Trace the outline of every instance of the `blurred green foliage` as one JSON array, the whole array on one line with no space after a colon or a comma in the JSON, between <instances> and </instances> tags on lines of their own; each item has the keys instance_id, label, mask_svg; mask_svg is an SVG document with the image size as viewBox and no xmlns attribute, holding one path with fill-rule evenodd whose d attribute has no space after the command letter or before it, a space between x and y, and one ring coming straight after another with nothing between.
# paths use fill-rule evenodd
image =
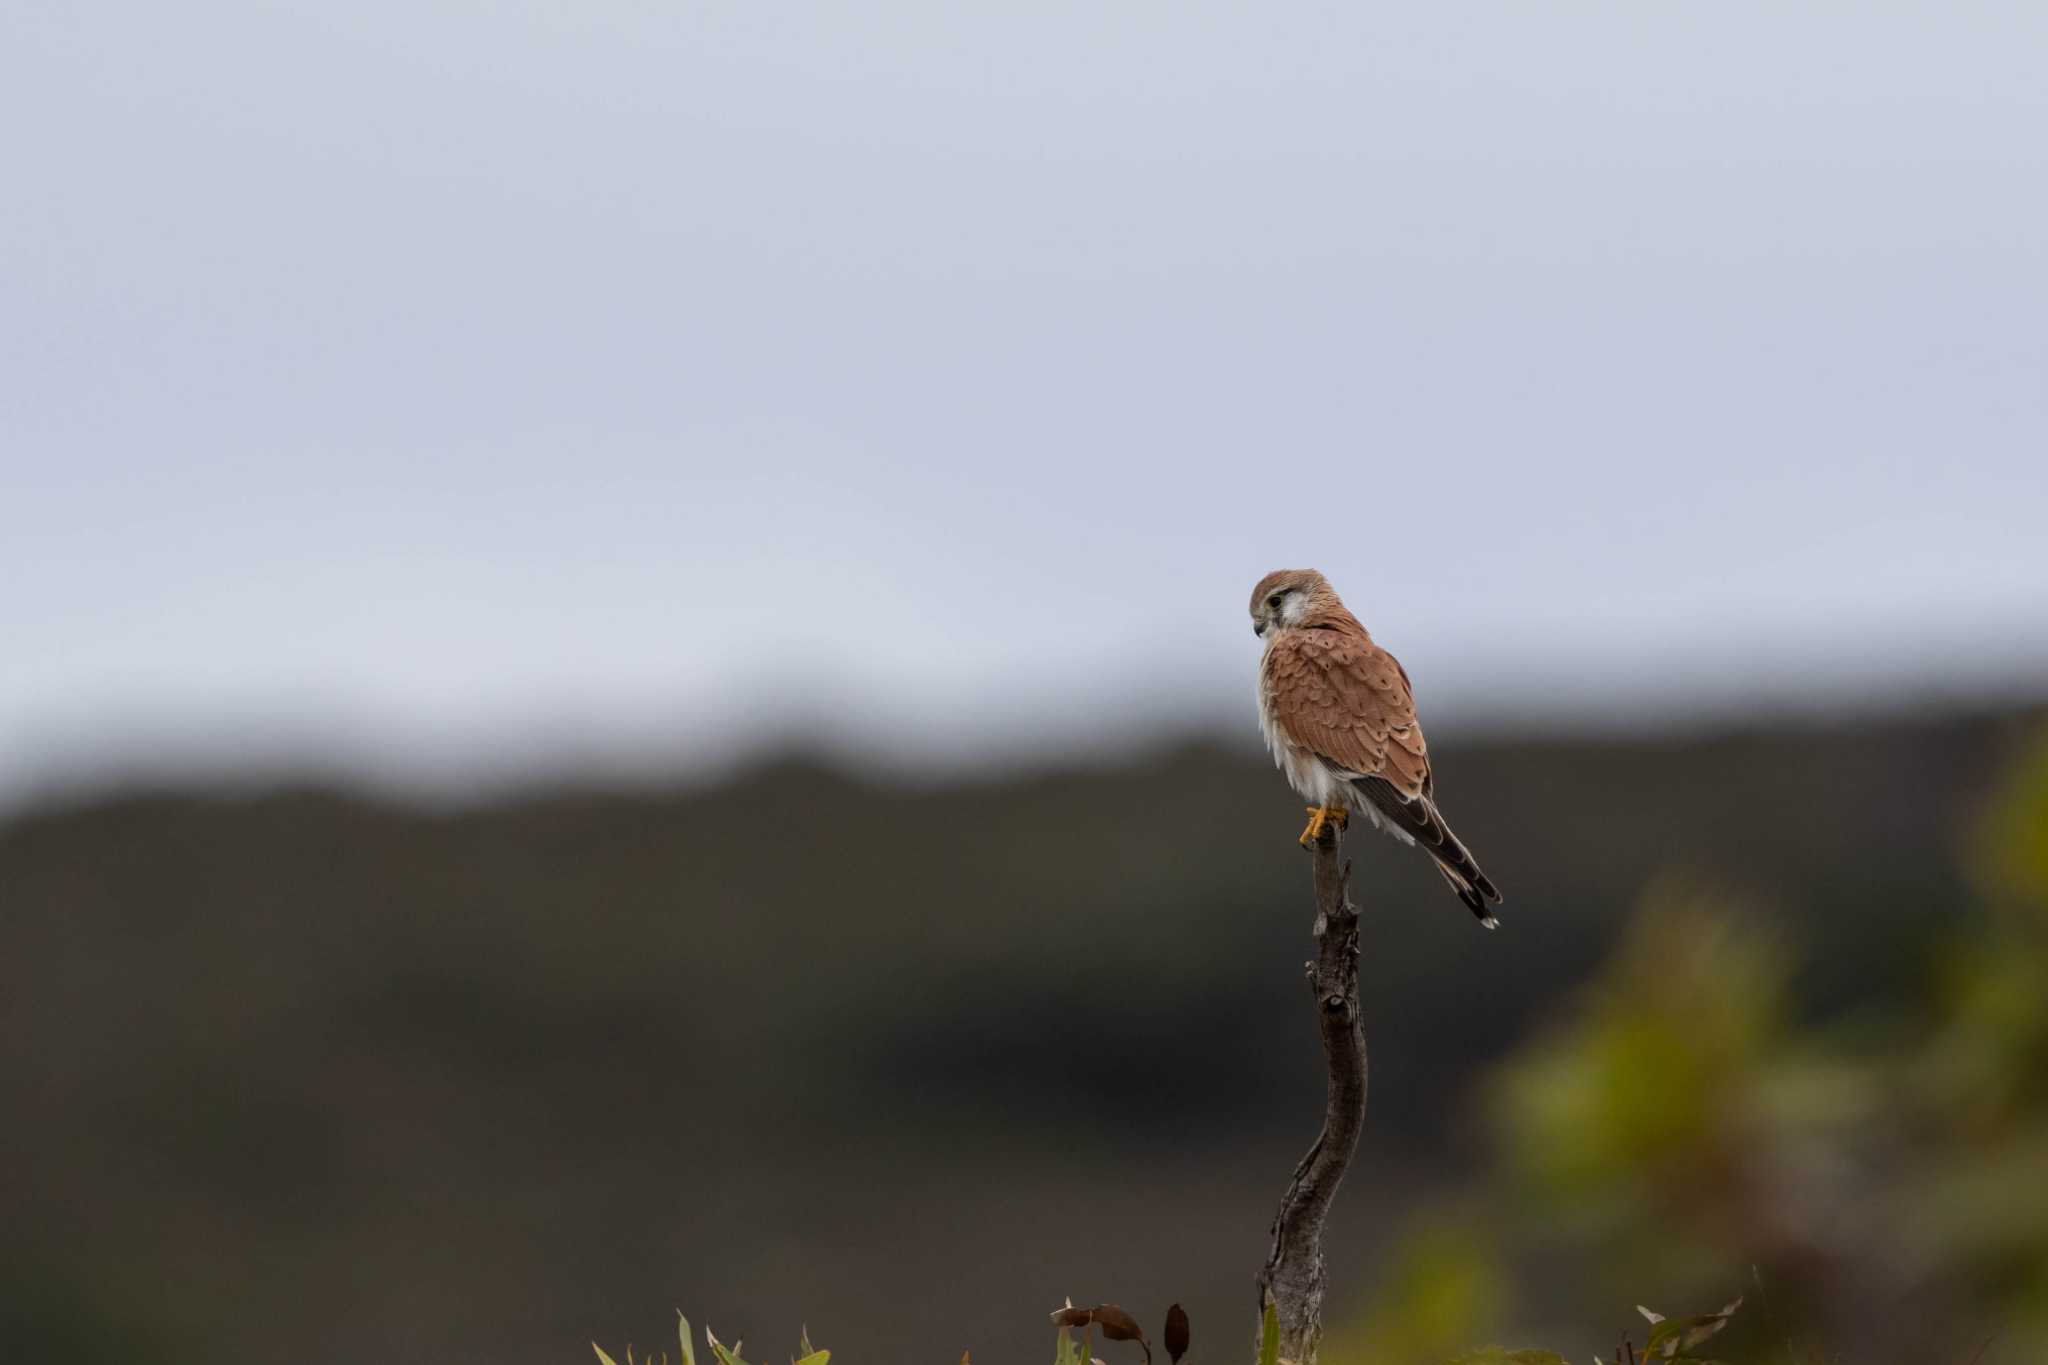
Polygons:
<instances>
[{"instance_id":1,"label":"blurred green foliage","mask_svg":"<svg viewBox=\"0 0 2048 1365\"><path fill-rule=\"evenodd\" d=\"M1435 1210L1407 1233L1375 1280L1371 1309L1333 1334L1321 1352L1326 1365L1365 1365L1369 1362L1438 1362L1468 1350L1475 1338L1501 1319L1509 1298L1506 1269L1493 1254L1482 1231L1486 1221L1477 1209L1446 1207Z\"/></svg>"},{"instance_id":2,"label":"blurred green foliage","mask_svg":"<svg viewBox=\"0 0 2048 1365\"><path fill-rule=\"evenodd\" d=\"M1505 1150L1525 1188L1552 1203L1551 1215L1645 1200L1681 1212L1698 1200L1727 1198L1731 1150L1746 1146L1763 1100L1755 1091L1785 1042L1788 965L1783 947L1767 930L1738 923L1715 899L1697 890L1666 887L1651 891L1606 968L1585 988L1572 1018L1533 1041L1498 1080L1495 1121L1513 1135Z\"/></svg>"},{"instance_id":3,"label":"blurred green foliage","mask_svg":"<svg viewBox=\"0 0 2048 1365\"><path fill-rule=\"evenodd\" d=\"M1991 897L2027 908L2034 916L2036 928L2040 928L2040 917L2048 914L2048 732L2035 737L2010 768L1974 833L1973 860Z\"/></svg>"},{"instance_id":4,"label":"blurred green foliage","mask_svg":"<svg viewBox=\"0 0 2048 1365\"><path fill-rule=\"evenodd\" d=\"M1496 1161L1477 1186L1437 1208L1394 1256L1373 1308L1339 1334L1337 1358L1395 1365L1444 1359L1447 1330L1480 1334L1500 1319L1576 1321L1621 1291L1692 1295L1752 1282L1762 1293L1747 1350L1753 1359L1802 1344L1822 1359L1961 1360L1985 1342L1983 1361L2031 1365L2048 1358L2048 729L2022 747L1962 843L1989 909L1957 923L1926 956L1917 996L1873 1028L1856 1021L1801 1019L1791 1004L1801 956L1778 914L1679 878L1655 881L1607 962L1480 1087ZM1551 1298L1542 1311L1504 1309L1473 1288L1517 1281Z\"/></svg>"}]
</instances>

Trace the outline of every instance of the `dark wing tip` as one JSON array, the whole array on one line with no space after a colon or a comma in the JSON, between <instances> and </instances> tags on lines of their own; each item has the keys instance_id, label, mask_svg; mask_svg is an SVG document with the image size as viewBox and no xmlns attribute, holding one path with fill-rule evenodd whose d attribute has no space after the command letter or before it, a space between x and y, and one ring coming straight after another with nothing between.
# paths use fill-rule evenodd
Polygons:
<instances>
[{"instance_id":1,"label":"dark wing tip","mask_svg":"<svg viewBox=\"0 0 2048 1365\"><path fill-rule=\"evenodd\" d=\"M1452 881L1452 887L1459 900L1483 922L1492 918L1481 895L1469 885L1456 881Z\"/></svg>"}]
</instances>

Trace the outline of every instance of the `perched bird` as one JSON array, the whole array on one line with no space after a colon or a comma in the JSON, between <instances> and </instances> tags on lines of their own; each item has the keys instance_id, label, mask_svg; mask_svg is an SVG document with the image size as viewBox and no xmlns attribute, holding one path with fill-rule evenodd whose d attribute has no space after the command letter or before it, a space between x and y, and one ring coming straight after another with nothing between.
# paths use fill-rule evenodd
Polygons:
<instances>
[{"instance_id":1,"label":"perched bird","mask_svg":"<svg viewBox=\"0 0 2048 1365\"><path fill-rule=\"evenodd\" d=\"M1373 641L1319 571L1282 569L1266 575L1254 589L1249 605L1255 633L1265 641L1258 682L1261 726L1270 750L1295 791L1314 804L1300 842L1312 845L1327 823L1343 828L1353 810L1402 843L1421 845L1461 900L1489 930L1498 926L1487 904L1502 902L1501 894L1447 824L1435 802L1425 740L1416 715L1409 678L1398 661Z\"/></svg>"}]
</instances>

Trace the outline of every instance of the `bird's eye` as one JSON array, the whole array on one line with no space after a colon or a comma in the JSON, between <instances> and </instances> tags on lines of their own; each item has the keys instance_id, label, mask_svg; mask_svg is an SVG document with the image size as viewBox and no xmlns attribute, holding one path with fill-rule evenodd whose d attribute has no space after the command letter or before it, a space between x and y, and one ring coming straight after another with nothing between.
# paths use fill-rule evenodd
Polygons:
<instances>
[{"instance_id":1,"label":"bird's eye","mask_svg":"<svg viewBox=\"0 0 2048 1365\"><path fill-rule=\"evenodd\" d=\"M1282 599L1282 595L1278 593L1270 595L1267 601L1267 605L1271 608L1278 608Z\"/></svg>"}]
</instances>

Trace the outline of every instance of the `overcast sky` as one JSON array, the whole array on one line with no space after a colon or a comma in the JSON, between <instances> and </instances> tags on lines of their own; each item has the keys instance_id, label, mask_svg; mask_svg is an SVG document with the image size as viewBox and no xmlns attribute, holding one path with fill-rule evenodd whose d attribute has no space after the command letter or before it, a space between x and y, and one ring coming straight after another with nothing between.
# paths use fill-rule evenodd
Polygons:
<instances>
[{"instance_id":1,"label":"overcast sky","mask_svg":"<svg viewBox=\"0 0 2048 1365\"><path fill-rule=\"evenodd\" d=\"M499 773L576 758L641 768L723 755L790 726L871 750L968 761L1061 737L1086 744L1216 715L1250 724L1249 585L1273 566L1320 566L1415 676L1425 715L1598 714L2028 685L2048 653L2048 6L1961 4L882 4L15 4L0 9L0 765L12 783L110 765L315 757L406 778Z\"/></svg>"}]
</instances>

